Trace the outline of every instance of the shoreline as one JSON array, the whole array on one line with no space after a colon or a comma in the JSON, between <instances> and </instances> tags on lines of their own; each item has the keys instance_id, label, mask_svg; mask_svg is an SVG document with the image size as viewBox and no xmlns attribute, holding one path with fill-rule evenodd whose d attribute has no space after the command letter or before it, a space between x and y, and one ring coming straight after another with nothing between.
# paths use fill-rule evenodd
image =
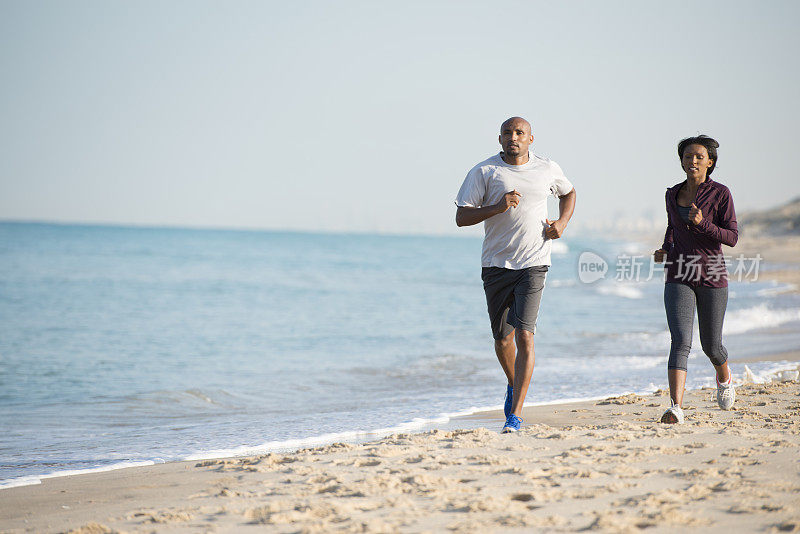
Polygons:
<instances>
[{"instance_id":1,"label":"shoreline","mask_svg":"<svg viewBox=\"0 0 800 534\"><path fill-rule=\"evenodd\" d=\"M181 458L167 459L124 460L111 464L80 469L67 469L36 475L26 475L0 480L0 495L4 490L41 484L44 480L101 473L126 469L210 460L222 460L274 453L290 453L312 447L328 446L333 443L361 444L401 433L416 433L434 430L456 430L471 429L480 424L502 426L502 404L469 408L428 418L421 418L402 422L392 427L364 430L342 431L279 441L271 441L256 445L244 445L223 449L213 449L192 453ZM744 366L748 364L774 362L780 367L763 371L754 383L759 383L783 371L794 369L795 362L800 362L800 350L758 356L732 359L731 364ZM598 401L613 397L631 395L646 396L655 391L652 387L633 391L613 391L589 397L568 398L536 402L525 405L525 409L543 413L540 409ZM735 382L752 381L753 377L745 377L748 367ZM701 386L685 391L698 391L708 386Z\"/></svg>"},{"instance_id":2,"label":"shoreline","mask_svg":"<svg viewBox=\"0 0 800 534\"><path fill-rule=\"evenodd\" d=\"M665 408L666 393L630 394L609 398L526 406L523 416L527 421L519 435L498 435L502 410L486 410L455 417L435 429L390 435L355 444L341 442L289 452L175 462L45 479L39 484L0 489L0 530L14 532L75 530L79 532L235 530L268 526L280 532L331 530L365 524L367 531L470 529L504 530L517 528L637 530L624 499L639 499L633 509L640 511L645 502L654 501L655 514L673 525L700 526L726 520L781 518L800 528L800 518L787 512L798 510L800 486L789 481L773 488L766 481L784 474L800 475L797 449L800 445L800 384L796 381L740 385L736 408L728 413L717 410L710 387L686 392L686 425L666 426L655 421ZM745 503L756 481L779 514L763 513L759 509L724 512L713 520L697 520L673 514L674 508L699 500L734 497ZM719 457L709 463L709 457L690 469L684 466L676 480L674 465L655 470L659 457L695 453L703 439L722 447ZM780 443L766 450L768 462L740 463L765 447L764 443ZM495 494L482 492L488 486L499 492L515 491L500 507ZM648 467L633 476L629 462L646 458ZM618 497L616 511L604 511L612 502L602 497L606 490ZM673 483L690 484L684 504ZM518 457L521 451L529 451L517 460L537 463L523 468L504 457ZM399 516L414 517L421 508L428 511L407 525ZM758 473L745 485L744 465ZM632 488L646 492L638 497L626 496ZM594 480L605 483L603 492L598 491ZM394 513L380 513L381 507L390 507ZM632 481L642 477L648 481L640 485ZM349 501L362 503L358 506L344 506ZM588 490L581 482L593 482ZM453 472L445 478L439 471Z\"/></svg>"},{"instance_id":3,"label":"shoreline","mask_svg":"<svg viewBox=\"0 0 800 534\"><path fill-rule=\"evenodd\" d=\"M502 405L474 407L456 412L440 414L433 417L402 422L392 427L376 429L337 432L281 441L272 441L257 445L244 445L227 449L215 449L193 453L181 458L165 460L158 459L136 460L125 460L111 464L81 469L68 469L37 475L27 475L0 480L0 496L4 491L16 488L40 485L46 480L103 473L129 469L212 460L226 460L275 453L282 454L291 453L312 447L322 447L337 443L358 445L402 433L418 433L436 430L448 431L470 429L485 426L503 426ZM537 416L547 417L548 409L599 401L610 398L630 395L645 396L655 392L651 387L635 391L620 391L583 398L569 398L525 404L524 413L532 412ZM732 364L740 364L773 362L786 365L766 371L766 377L757 377L756 383L760 383L768 377L787 370L794 370L794 362L800 362L800 350L732 360ZM753 379L742 374L741 382ZM700 391L704 386L686 391Z\"/></svg>"}]
</instances>

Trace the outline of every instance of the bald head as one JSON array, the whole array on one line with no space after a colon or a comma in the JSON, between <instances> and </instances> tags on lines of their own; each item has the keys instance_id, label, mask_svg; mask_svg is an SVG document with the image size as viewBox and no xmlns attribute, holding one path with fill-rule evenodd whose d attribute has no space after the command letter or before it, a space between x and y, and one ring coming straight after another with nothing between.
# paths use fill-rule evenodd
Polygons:
<instances>
[{"instance_id":1,"label":"bald head","mask_svg":"<svg viewBox=\"0 0 800 534\"><path fill-rule=\"evenodd\" d=\"M530 123L526 120L520 117L511 117L502 123L499 137L499 141L503 149L503 158L506 163L517 164L522 164L528 162L528 149L533 140Z\"/></svg>"},{"instance_id":2,"label":"bald head","mask_svg":"<svg viewBox=\"0 0 800 534\"><path fill-rule=\"evenodd\" d=\"M520 126L524 127L529 136L532 132L531 126L528 121L521 117L515 117L517 116L509 118L501 124L501 135L503 130L509 128L514 129Z\"/></svg>"}]
</instances>

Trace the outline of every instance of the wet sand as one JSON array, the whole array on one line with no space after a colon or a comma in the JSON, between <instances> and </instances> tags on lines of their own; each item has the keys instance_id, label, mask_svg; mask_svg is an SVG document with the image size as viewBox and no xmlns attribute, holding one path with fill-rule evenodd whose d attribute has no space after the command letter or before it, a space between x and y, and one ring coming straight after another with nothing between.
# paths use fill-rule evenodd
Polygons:
<instances>
[{"instance_id":1,"label":"wet sand","mask_svg":"<svg viewBox=\"0 0 800 534\"><path fill-rule=\"evenodd\" d=\"M498 434L503 414L488 412L454 421L465 429L395 435L359 445L337 444L285 454L166 464L44 480L40 485L0 490L0 529L4 532L257 532L515 532L548 531L671 532L676 529L703 532L800 532L800 384L796 381L738 386L735 409L725 412L717 408L712 389L687 392L685 399L686 424L668 426L657 422L668 403L667 393L526 408L524 429L516 434Z\"/></svg>"}]
</instances>

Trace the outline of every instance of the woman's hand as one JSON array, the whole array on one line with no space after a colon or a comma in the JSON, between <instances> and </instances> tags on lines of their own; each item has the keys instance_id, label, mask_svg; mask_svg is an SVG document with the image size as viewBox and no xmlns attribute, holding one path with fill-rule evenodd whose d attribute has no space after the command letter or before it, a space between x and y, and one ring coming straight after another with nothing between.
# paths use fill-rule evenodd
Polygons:
<instances>
[{"instance_id":1,"label":"woman's hand","mask_svg":"<svg viewBox=\"0 0 800 534\"><path fill-rule=\"evenodd\" d=\"M655 262L658 263L662 263L667 252L663 249L659 249L654 252L653 257Z\"/></svg>"},{"instance_id":2,"label":"woman's hand","mask_svg":"<svg viewBox=\"0 0 800 534\"><path fill-rule=\"evenodd\" d=\"M703 220L702 212L693 202L690 207L688 218L690 223L697 225Z\"/></svg>"}]
</instances>

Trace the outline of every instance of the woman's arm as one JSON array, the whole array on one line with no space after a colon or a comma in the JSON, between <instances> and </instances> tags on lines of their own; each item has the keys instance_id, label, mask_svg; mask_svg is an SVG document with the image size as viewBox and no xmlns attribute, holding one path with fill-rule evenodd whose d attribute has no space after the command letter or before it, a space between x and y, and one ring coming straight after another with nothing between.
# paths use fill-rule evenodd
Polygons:
<instances>
[{"instance_id":1,"label":"woman's arm","mask_svg":"<svg viewBox=\"0 0 800 534\"><path fill-rule=\"evenodd\" d=\"M664 241L660 249L656 250L653 255L653 258L656 263L660 263L664 261L666 255L672 247L673 241L673 227L669 222L665 234Z\"/></svg>"},{"instance_id":2,"label":"woman's arm","mask_svg":"<svg viewBox=\"0 0 800 534\"><path fill-rule=\"evenodd\" d=\"M719 224L715 224L707 217L703 217L698 224L693 225L699 232L721 243L731 247L735 246L738 241L738 227L732 197L729 190L725 190L719 204L718 215Z\"/></svg>"},{"instance_id":3,"label":"woman's arm","mask_svg":"<svg viewBox=\"0 0 800 534\"><path fill-rule=\"evenodd\" d=\"M660 250L667 252L671 250L673 243L673 227L670 220L669 209L669 195L670 191L668 189L665 195L665 200L667 215L667 225L663 242Z\"/></svg>"},{"instance_id":4,"label":"woman's arm","mask_svg":"<svg viewBox=\"0 0 800 534\"><path fill-rule=\"evenodd\" d=\"M665 233L664 240L660 249L668 253L671 249L673 244L673 227L669 221Z\"/></svg>"}]
</instances>

